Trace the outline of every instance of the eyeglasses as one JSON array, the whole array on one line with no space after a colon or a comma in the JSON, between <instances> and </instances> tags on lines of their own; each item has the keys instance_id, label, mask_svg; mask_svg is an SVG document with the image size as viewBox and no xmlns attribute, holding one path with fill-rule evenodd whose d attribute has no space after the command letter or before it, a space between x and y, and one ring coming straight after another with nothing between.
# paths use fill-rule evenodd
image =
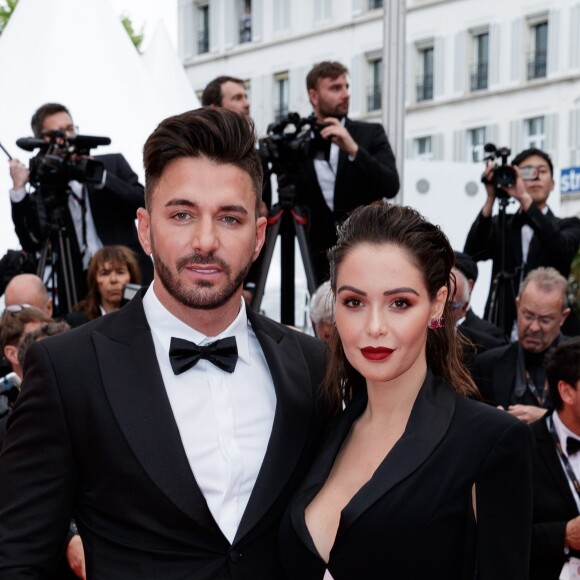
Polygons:
<instances>
[{"instance_id":1,"label":"eyeglasses","mask_svg":"<svg viewBox=\"0 0 580 580\"><path fill-rule=\"evenodd\" d=\"M451 302L450 305L451 309L454 310L458 310L464 307L465 303L466 302L458 302L460 303L455 302Z\"/></svg>"}]
</instances>

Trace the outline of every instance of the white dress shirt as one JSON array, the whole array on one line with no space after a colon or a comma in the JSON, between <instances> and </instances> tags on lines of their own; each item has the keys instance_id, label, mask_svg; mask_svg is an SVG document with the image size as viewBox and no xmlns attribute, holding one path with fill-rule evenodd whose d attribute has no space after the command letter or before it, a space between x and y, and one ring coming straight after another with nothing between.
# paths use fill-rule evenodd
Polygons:
<instances>
[{"instance_id":1,"label":"white dress shirt","mask_svg":"<svg viewBox=\"0 0 580 580\"><path fill-rule=\"evenodd\" d=\"M157 358L169 400L191 469L216 522L227 539L232 543L251 494L264 458L272 429L276 405L276 395L271 375L262 350L247 318L245 303L241 300L240 312L231 325L216 337L207 337L189 326L170 313L159 301L152 285L144 296L143 303L146 317L151 329ZM229 336L235 336L238 350L238 360L233 374L223 371L203 358L194 367L179 375L174 374L170 364L169 353L171 337L179 337L202 345Z\"/></svg>"},{"instance_id":2,"label":"white dress shirt","mask_svg":"<svg viewBox=\"0 0 580 580\"><path fill-rule=\"evenodd\" d=\"M522 260L524 264L527 262L529 251L530 244L534 233L532 227L527 224L524 224L521 229ZM545 206L541 211L543 215L546 215L548 211L548 206Z\"/></svg>"}]
</instances>

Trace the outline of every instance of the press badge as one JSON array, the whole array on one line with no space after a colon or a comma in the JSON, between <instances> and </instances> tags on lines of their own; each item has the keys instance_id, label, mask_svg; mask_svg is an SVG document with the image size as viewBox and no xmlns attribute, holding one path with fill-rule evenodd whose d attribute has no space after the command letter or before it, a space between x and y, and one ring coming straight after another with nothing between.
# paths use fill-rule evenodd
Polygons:
<instances>
[{"instance_id":1,"label":"press badge","mask_svg":"<svg viewBox=\"0 0 580 580\"><path fill-rule=\"evenodd\" d=\"M568 562L569 568L569 576L570 580L580 580L580 559L575 557L571 557Z\"/></svg>"}]
</instances>

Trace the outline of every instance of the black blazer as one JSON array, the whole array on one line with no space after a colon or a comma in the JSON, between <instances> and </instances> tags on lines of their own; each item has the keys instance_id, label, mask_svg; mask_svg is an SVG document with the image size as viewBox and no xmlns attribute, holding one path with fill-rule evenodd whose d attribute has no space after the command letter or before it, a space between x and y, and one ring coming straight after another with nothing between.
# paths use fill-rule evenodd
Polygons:
<instances>
[{"instance_id":1,"label":"black blazer","mask_svg":"<svg viewBox=\"0 0 580 580\"><path fill-rule=\"evenodd\" d=\"M379 199L395 197L399 189L399 179L395 163L395 159L383 127L379 124L354 121L346 118L345 127L359 147L355 160L350 161L346 152L340 149L334 193L334 210L331 211L324 198L312 160L299 164L297 170L293 173L296 181L297 203L304 207L309 215L309 240L318 282L322 282L328 275L328 265L325 254L326 250L336 243L336 224L342 222L351 210L359 206L368 204Z\"/></svg>"},{"instance_id":2,"label":"black blazer","mask_svg":"<svg viewBox=\"0 0 580 580\"><path fill-rule=\"evenodd\" d=\"M274 382L277 399L273 428L266 455L232 546L224 536L212 516L190 468L170 406L157 361L140 294L124 308L71 331L33 345L26 358L26 378L11 420L0 459L0 579L45 578L54 566L68 530L70 517L73 512L84 544L88 578L99 580L164 579L218 580L223 579L267 580L282 577L277 547L278 521L309 465L324 425L316 398L324 367L322 342L278 324L248 310L249 319L262 348Z\"/></svg>"},{"instance_id":3,"label":"black blazer","mask_svg":"<svg viewBox=\"0 0 580 580\"><path fill-rule=\"evenodd\" d=\"M99 189L92 185L87 185L88 197L97 234L103 245L121 244L129 247L137 254L145 283L151 282L153 272L151 260L144 253L139 242L135 225L136 212L139 207L144 207L144 187L138 182L138 177L121 154L106 154L93 157L104 164L106 175L104 187ZM36 207L30 196L26 196L19 204L11 203L13 223L22 248L30 253L41 249L43 239L39 239L36 217ZM67 224L74 231L68 210L66 214ZM79 255L78 246L73 249Z\"/></svg>"},{"instance_id":4,"label":"black blazer","mask_svg":"<svg viewBox=\"0 0 580 580\"><path fill-rule=\"evenodd\" d=\"M513 323L516 318L515 298L518 294L520 277L524 277L530 271L539 267L555 267L565 278L569 275L571 262L579 248L580 240L580 220L576 217L558 219L549 209L545 216L536 205L532 204L527 211L506 216L505 273L514 274L511 285L511 295L506 305L506 318ZM492 277L485 312L486 318L489 312L494 277L501 269L500 259L502 248L498 216L484 217L480 213L470 228L463 251L478 261L492 260ZM525 271L521 273L522 258L521 229L522 225L529 225L533 230L533 236L530 243ZM512 323L504 330L509 334Z\"/></svg>"},{"instance_id":5,"label":"black blazer","mask_svg":"<svg viewBox=\"0 0 580 580\"><path fill-rule=\"evenodd\" d=\"M532 499L531 479L533 446L530 428L508 414L459 396L442 379L428 375L415 403L404 434L368 481L343 509L328 568L335 580L386 578L416 580L420 578L498 580L527 580L531 529ZM318 555L305 525L304 510L324 484L337 454L351 427L367 405L364 396L348 406L331 429L314 464L284 517L281 528L280 543L287 577L292 580L313 580L323 578L325 564ZM474 518L472 506L472 487L475 482L477 499L477 524Z\"/></svg>"},{"instance_id":6,"label":"black blazer","mask_svg":"<svg viewBox=\"0 0 580 580\"><path fill-rule=\"evenodd\" d=\"M567 522L579 515L578 509L556 451L555 445L546 425L546 416L531 425L535 440L535 459L533 481L534 506L533 513L533 528L530 570L530 580L558 580L562 568L567 558L564 552L565 530Z\"/></svg>"}]
</instances>

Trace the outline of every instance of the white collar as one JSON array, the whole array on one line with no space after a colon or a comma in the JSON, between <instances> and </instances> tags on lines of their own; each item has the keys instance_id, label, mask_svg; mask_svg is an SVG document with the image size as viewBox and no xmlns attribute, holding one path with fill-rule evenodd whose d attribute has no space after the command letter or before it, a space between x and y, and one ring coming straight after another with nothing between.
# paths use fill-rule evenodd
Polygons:
<instances>
[{"instance_id":1,"label":"white collar","mask_svg":"<svg viewBox=\"0 0 580 580\"><path fill-rule=\"evenodd\" d=\"M555 430L560 442L563 452L568 456L567 449L567 438L570 437L577 440L580 440L580 436L569 429L562 421L557 411L554 411L553 415L553 422Z\"/></svg>"}]
</instances>

